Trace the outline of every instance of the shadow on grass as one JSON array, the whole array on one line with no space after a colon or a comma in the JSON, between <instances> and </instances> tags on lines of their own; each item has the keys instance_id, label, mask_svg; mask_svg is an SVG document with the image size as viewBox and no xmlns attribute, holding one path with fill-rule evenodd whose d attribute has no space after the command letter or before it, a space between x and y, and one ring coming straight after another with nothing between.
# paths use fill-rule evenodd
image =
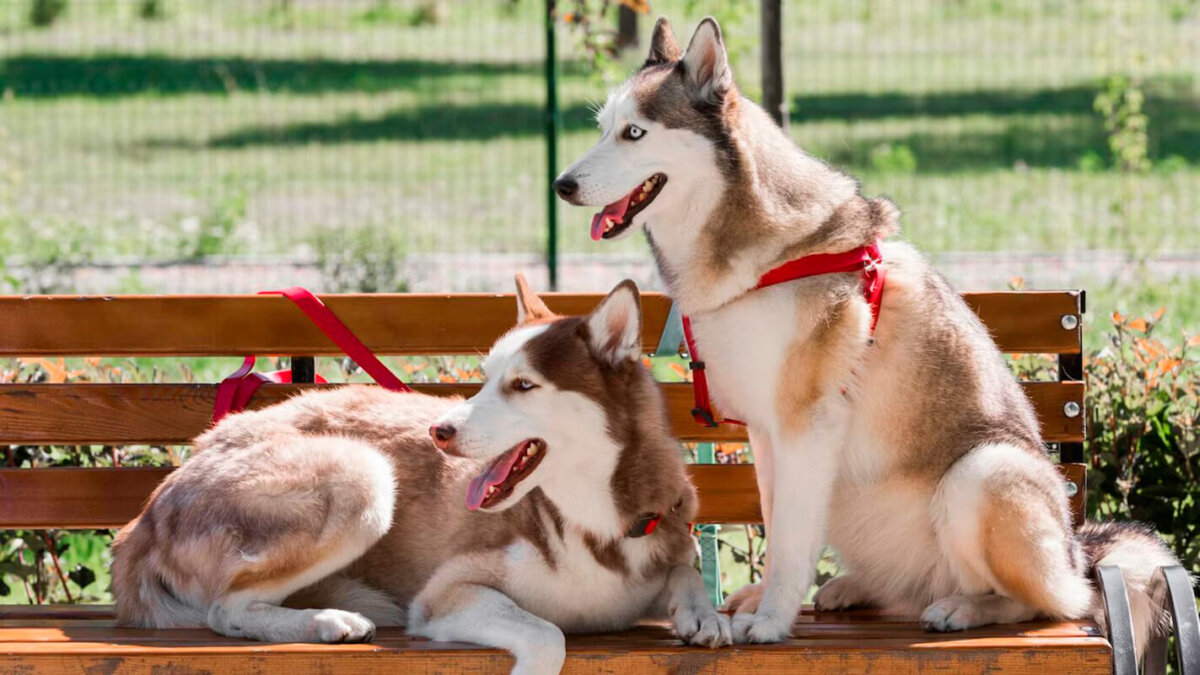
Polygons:
<instances>
[{"instance_id":1,"label":"shadow on grass","mask_svg":"<svg viewBox=\"0 0 1200 675\"><path fill-rule=\"evenodd\" d=\"M798 124L821 119L861 120L926 116L948 119L943 128L873 135L850 134L844 143L810 149L836 163L857 169L871 166L871 152L881 144L906 145L915 153L919 172L983 170L1015 166L1074 168L1086 153L1109 156L1104 130L1092 107L1093 89L1078 86L1034 91L1000 90L914 95L895 93L800 96L793 118ZM372 117L349 115L329 121L250 125L199 144L168 139L150 142L148 147L221 148L438 140L484 141L504 137L530 137L544 132L544 110L537 99L531 101L458 103L433 102ZM1146 111L1150 118L1152 160L1178 154L1193 164L1200 161L1200 102L1191 97L1190 89L1159 81L1147 88ZM413 78L461 73L497 74L521 67L490 64L429 63L404 66L374 64L377 79L391 66ZM564 108L562 130L569 133L594 127L589 106L576 104ZM317 87L316 83L333 77L345 64L326 63L305 79L293 74L295 86ZM986 124L948 122L954 117L990 117Z\"/></svg>"},{"instance_id":2,"label":"shadow on grass","mask_svg":"<svg viewBox=\"0 0 1200 675\"><path fill-rule=\"evenodd\" d=\"M800 94L793 98L790 119L797 123L831 119L847 121L907 117L950 117L978 114L989 115L1042 114L1094 114L1093 103L1099 85L1088 83L1056 88L1036 89L987 89L925 93L890 92L872 93L855 92L811 95ZM1143 84L1148 113L1185 112L1192 115L1200 113L1200 99L1194 98L1192 82L1188 78L1172 77L1156 77Z\"/></svg>"},{"instance_id":3,"label":"shadow on grass","mask_svg":"<svg viewBox=\"0 0 1200 675\"><path fill-rule=\"evenodd\" d=\"M926 132L856 138L829 148L808 148L813 152L836 165L858 169L872 167L872 151L884 144L909 147L917 158L917 173L940 173L1013 168L1017 166L1072 169L1079 167L1081 158L1093 152L1108 164L1112 164L1106 137L1098 121L1087 120L1065 127L1040 127L1034 122L1007 125L1003 130L985 132L948 130L941 133ZM1200 128L1164 128L1160 125L1153 133L1149 156L1154 163L1170 157L1183 157L1192 167L1200 163Z\"/></svg>"},{"instance_id":4,"label":"shadow on grass","mask_svg":"<svg viewBox=\"0 0 1200 675\"><path fill-rule=\"evenodd\" d=\"M843 120L847 121L916 116L945 117L979 114L1001 115L1043 113L1066 114L1074 113L1091 114L1096 88L1088 86L1075 86L1059 89L1027 90L984 90L961 92L939 92L927 94L914 94L901 92L800 95L793 99L790 120L798 123L821 120Z\"/></svg>"},{"instance_id":5,"label":"shadow on grass","mask_svg":"<svg viewBox=\"0 0 1200 675\"><path fill-rule=\"evenodd\" d=\"M791 119L798 124L820 120L852 121L920 116L938 118L989 116L1002 122L985 132L950 124L941 130L853 138L829 148L811 148L834 163L858 168L871 166L871 151L883 144L907 146L917 158L919 172L938 172L1006 168L1019 164L1034 167L1077 168L1081 157L1092 152L1107 160L1110 154L1103 124L1091 105L1096 91L1086 86L1031 91L999 90L912 95L898 93L797 96ZM1151 160L1180 155L1192 165L1200 161L1200 100L1191 96L1189 87L1166 81L1157 81L1147 85L1145 109L1149 122Z\"/></svg>"},{"instance_id":6,"label":"shadow on grass","mask_svg":"<svg viewBox=\"0 0 1200 675\"><path fill-rule=\"evenodd\" d=\"M1109 152L1105 133L1096 115L1072 115L1056 117L1010 116L982 131L947 123L944 129L906 133L869 135L855 134L827 147L812 146L807 149L839 165L857 170L872 167L871 153L882 144L909 146L917 158L917 171L929 173L1013 168L1018 163L1031 167L1076 168L1082 156L1092 152L1107 160ZM253 126L212 139L202 147L233 148L398 141L446 140L484 141L504 137L530 137L543 133L544 113L537 103L482 103L467 105L438 104L401 110L369 119L351 116L327 122ZM1179 113L1152 115L1150 156L1156 160L1177 154L1192 164L1200 163L1200 116ZM563 132L572 132L594 128L593 116L588 106L575 105L563 110ZM179 145L167 141L157 146Z\"/></svg>"},{"instance_id":7,"label":"shadow on grass","mask_svg":"<svg viewBox=\"0 0 1200 675\"><path fill-rule=\"evenodd\" d=\"M320 144L367 143L381 141L422 141L445 140L482 141L505 137L527 137L544 133L545 112L542 106L534 102L492 103L476 104L440 104L407 108L376 117L346 116L332 121L289 124L252 126L211 139L201 147L220 148L241 148L257 146L288 146ZM584 103L563 108L560 130L571 132L595 127L594 111ZM152 141L150 147L196 147L185 143L170 141Z\"/></svg>"},{"instance_id":8,"label":"shadow on grass","mask_svg":"<svg viewBox=\"0 0 1200 675\"><path fill-rule=\"evenodd\" d=\"M367 92L418 87L423 80L458 76L492 77L509 74L540 75L543 66L539 63L505 63L466 61L380 60L348 61L320 59L172 58L160 56L101 55L92 57L45 55L18 55L0 61L0 91L10 90L18 97L36 98L66 96L115 97L149 93L172 95L191 93L227 93L237 90L309 93L345 91Z\"/></svg>"}]
</instances>

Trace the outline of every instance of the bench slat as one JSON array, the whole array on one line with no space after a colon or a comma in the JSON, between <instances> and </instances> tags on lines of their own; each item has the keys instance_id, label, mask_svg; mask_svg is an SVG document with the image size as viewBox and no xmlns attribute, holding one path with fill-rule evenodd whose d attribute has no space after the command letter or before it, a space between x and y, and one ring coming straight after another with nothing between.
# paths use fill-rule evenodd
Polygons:
<instances>
[{"instance_id":1,"label":"bench slat","mask_svg":"<svg viewBox=\"0 0 1200 675\"><path fill-rule=\"evenodd\" d=\"M139 513L143 504L156 486L173 469L167 468L48 468L44 469L0 469L0 493L6 497L0 500L0 529L92 529L119 528ZM697 522L732 523L753 523L762 522L753 464L737 465L689 465L689 472L701 498ZM1058 467L1065 478L1079 485L1082 480L1082 465L1063 464ZM1083 490L1082 485L1071 505L1075 522L1081 522Z\"/></svg>"},{"instance_id":2,"label":"bench slat","mask_svg":"<svg viewBox=\"0 0 1200 675\"><path fill-rule=\"evenodd\" d=\"M789 672L834 673L880 671L904 673L937 672L995 672L1027 674L1044 672L1107 673L1111 668L1111 647L1090 622L1047 622L987 627L959 633L932 634L921 631L913 621L883 621L856 613L814 615L806 612L794 626L792 638L779 645L737 647L713 651L682 645L662 622L646 622L626 632L569 636L564 673L693 671L782 673ZM406 635L401 629L381 628L370 645L270 644L220 637L206 630L148 630L116 628L87 621L35 627L0 626L0 651L15 670L47 673L184 671L280 673L323 672L369 673L420 672L508 672L512 658L500 651L462 643L431 642Z\"/></svg>"},{"instance_id":3,"label":"bench slat","mask_svg":"<svg viewBox=\"0 0 1200 675\"><path fill-rule=\"evenodd\" d=\"M850 672L925 673L981 672L1032 675L1050 672L1103 675L1111 672L1111 654L1107 641L1099 637L1011 638L971 638L959 634L946 638L906 638L863 641L859 638L790 640L780 645L728 648L713 651L683 645L665 628L639 635L627 633L568 637L564 675L604 672L627 673L699 672L839 675ZM245 643L234 646L208 646L201 642L130 644L83 640L66 644L1 643L14 672L61 674L87 672L146 673L159 672L257 673L264 675L294 675L298 673L352 673L356 675L392 675L398 672L427 673L507 673L513 660L504 652L458 643L432 643L417 639L380 637L371 645L269 645Z\"/></svg>"},{"instance_id":4,"label":"bench slat","mask_svg":"<svg viewBox=\"0 0 1200 675\"><path fill-rule=\"evenodd\" d=\"M139 513L150 494L172 469L166 468L48 468L44 469L0 469L0 495L0 529L101 529L121 527Z\"/></svg>"},{"instance_id":5,"label":"bench slat","mask_svg":"<svg viewBox=\"0 0 1200 675\"><path fill-rule=\"evenodd\" d=\"M46 445L51 444L184 444L209 427L217 385L205 384L83 384L0 385L0 444ZM1071 400L1083 406L1084 384L1080 382L1027 382L1022 385L1041 421L1043 437L1049 442L1083 442L1084 430L1082 416L1070 418L1064 414L1064 405ZM696 425L690 414L693 403L690 383L671 383L662 385L676 436L687 441L735 442L746 440L744 428L728 426L712 429ZM263 384L250 407L260 407L281 401L307 385L285 385ZM480 385L470 384L416 384L416 390L436 395L471 395Z\"/></svg>"},{"instance_id":6,"label":"bench slat","mask_svg":"<svg viewBox=\"0 0 1200 675\"><path fill-rule=\"evenodd\" d=\"M245 295L132 296L0 296L0 356L140 355L144 356L313 355L340 354L339 350L288 301L282 297ZM380 354L471 354L487 350L495 339L513 326L516 305L511 295L470 294L442 295L417 294L347 295L322 296L328 305L370 347ZM1080 292L1074 291L967 293L966 299L988 327L1004 352L1079 353L1081 328L1063 329L1060 316L1080 313ZM644 327L643 344L648 352L656 346L669 308L669 300L659 293L643 295ZM602 296L597 294L546 294L549 307L564 314L581 314L591 309Z\"/></svg>"},{"instance_id":7,"label":"bench slat","mask_svg":"<svg viewBox=\"0 0 1200 675\"><path fill-rule=\"evenodd\" d=\"M0 493L6 497L0 501L0 529L96 529L119 528L137 515L153 490L173 469L169 468L57 468L41 469L0 469ZM709 522L757 522L761 521L753 465L694 465L689 467L701 497L700 519Z\"/></svg>"},{"instance_id":8,"label":"bench slat","mask_svg":"<svg viewBox=\"0 0 1200 675\"><path fill-rule=\"evenodd\" d=\"M119 627L114 621L109 625L99 622L80 622L66 631L58 627L55 622L7 622L0 620L0 644L7 642L62 644L79 641L88 642L104 641L113 644L175 644L199 641L211 647L244 645L244 641L215 635L207 629L148 630ZM849 621L842 623L798 621L792 633L793 639L838 639L893 640L899 638L930 639L927 631L911 621L884 622L871 618L863 621ZM1075 623L1066 622L1060 623L1039 622L1031 625L982 627L971 632L972 638L1020 637L1025 638L1068 638L1091 637L1088 632ZM377 637L377 643L397 642L406 638L399 630L388 629ZM961 636L937 636L931 639L953 639ZM647 627L640 631L653 630Z\"/></svg>"},{"instance_id":9,"label":"bench slat","mask_svg":"<svg viewBox=\"0 0 1200 675\"><path fill-rule=\"evenodd\" d=\"M0 642L62 642L73 638L98 636L108 633L115 641L180 639L185 637L205 640L208 644L227 639L219 637L205 629L181 629L168 631L128 628L115 631L115 605L60 605L0 605ZM930 638L947 637L929 633L907 617L875 609L863 608L834 612L819 612L809 603L804 606L793 627L793 637L814 637L861 636L865 638L895 637L907 635L919 635ZM1073 621L1040 620L1006 625L990 625L970 630L969 637L1087 637L1096 635L1098 630L1091 620L1082 619ZM656 630L659 622L648 620L630 631ZM79 628L68 635L63 628Z\"/></svg>"}]
</instances>

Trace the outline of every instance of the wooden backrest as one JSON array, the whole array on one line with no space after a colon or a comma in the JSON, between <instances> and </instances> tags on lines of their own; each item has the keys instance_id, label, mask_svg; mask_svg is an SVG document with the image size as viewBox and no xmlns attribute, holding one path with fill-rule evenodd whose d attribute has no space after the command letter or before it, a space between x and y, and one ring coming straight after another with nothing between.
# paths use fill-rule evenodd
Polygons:
<instances>
[{"instance_id":1,"label":"wooden backrest","mask_svg":"<svg viewBox=\"0 0 1200 675\"><path fill-rule=\"evenodd\" d=\"M272 296L0 296L0 357L55 356L185 356L286 355L296 357L339 355L340 351L286 299ZM133 384L68 383L62 384L0 384L0 445L185 444L209 425L217 385L155 383ZM1083 506L1084 387L1081 371L1082 292L984 292L964 295L1005 352L1057 355L1061 381L1022 383L1037 411L1045 440L1060 446L1063 473L1077 488L1073 507L1079 519ZM322 300L378 354L441 355L483 353L515 320L515 303L511 294L411 295L328 295ZM149 493L170 469L106 468L5 469L0 469L0 528L117 528L137 514ZM692 466L701 499L701 522L755 522L761 519L752 465ZM675 432L685 442L744 442L744 428L707 429L692 422L690 384L669 383L663 386ZM648 352L656 347L671 304L665 296L645 293L643 344ZM563 314L586 314L603 296L594 294L546 294L547 305ZM251 404L255 408L280 401L300 389L318 384L264 385ZM427 384L415 388L431 394L471 394L478 384Z\"/></svg>"}]
</instances>

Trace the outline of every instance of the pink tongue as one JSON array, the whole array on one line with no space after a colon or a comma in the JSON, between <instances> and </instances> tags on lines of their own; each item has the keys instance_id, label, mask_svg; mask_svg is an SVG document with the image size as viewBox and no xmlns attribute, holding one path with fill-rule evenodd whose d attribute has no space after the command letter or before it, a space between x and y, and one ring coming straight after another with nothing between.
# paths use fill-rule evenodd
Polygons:
<instances>
[{"instance_id":1,"label":"pink tongue","mask_svg":"<svg viewBox=\"0 0 1200 675\"><path fill-rule=\"evenodd\" d=\"M466 503L468 509L472 511L479 509L486 496L488 488L502 483L517 460L526 449L527 443L521 443L516 447L493 460L488 466L483 473L473 479L469 485Z\"/></svg>"},{"instance_id":2,"label":"pink tongue","mask_svg":"<svg viewBox=\"0 0 1200 675\"><path fill-rule=\"evenodd\" d=\"M618 221L623 217L627 210L633 194L633 192L617 201L606 206L603 211L594 215L591 228L591 238L595 241L600 241L604 232L604 221L609 220L614 222Z\"/></svg>"}]
</instances>

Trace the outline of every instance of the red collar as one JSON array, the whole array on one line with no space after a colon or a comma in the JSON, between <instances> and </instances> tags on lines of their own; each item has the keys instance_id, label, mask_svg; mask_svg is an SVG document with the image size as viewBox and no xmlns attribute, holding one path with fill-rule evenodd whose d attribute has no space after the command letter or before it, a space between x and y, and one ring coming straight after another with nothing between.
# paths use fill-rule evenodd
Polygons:
<instances>
[{"instance_id":1,"label":"red collar","mask_svg":"<svg viewBox=\"0 0 1200 675\"><path fill-rule=\"evenodd\" d=\"M870 329L873 334L879 316L885 279L879 241L841 253L816 254L790 260L770 270L761 276L754 290L808 277L837 273L862 272L864 296L870 307L872 316ZM691 360L689 366L693 373L694 409L690 412L697 423L709 427L717 427L720 423L745 426L743 421L728 418L717 420L714 415L709 397L704 361L699 360L689 317L684 314L682 321L688 350Z\"/></svg>"},{"instance_id":2,"label":"red collar","mask_svg":"<svg viewBox=\"0 0 1200 675\"><path fill-rule=\"evenodd\" d=\"M662 520L662 515L658 513L646 513L639 516L626 532L624 537L631 538L638 538L652 534L658 527Z\"/></svg>"}]
</instances>

